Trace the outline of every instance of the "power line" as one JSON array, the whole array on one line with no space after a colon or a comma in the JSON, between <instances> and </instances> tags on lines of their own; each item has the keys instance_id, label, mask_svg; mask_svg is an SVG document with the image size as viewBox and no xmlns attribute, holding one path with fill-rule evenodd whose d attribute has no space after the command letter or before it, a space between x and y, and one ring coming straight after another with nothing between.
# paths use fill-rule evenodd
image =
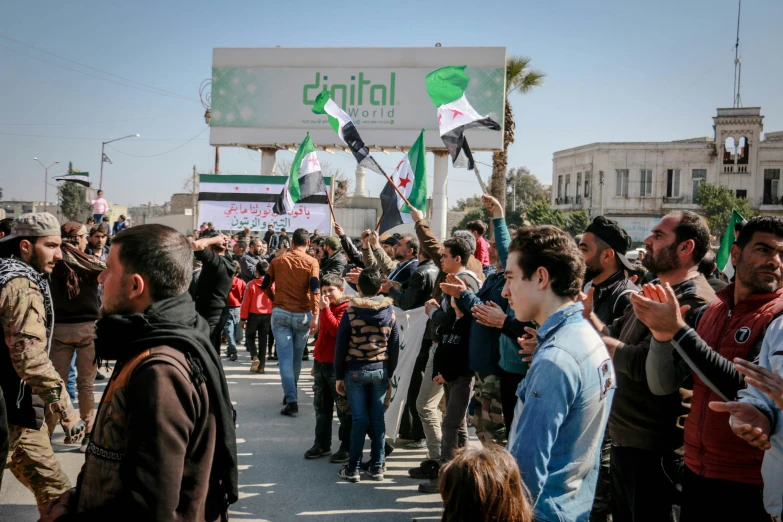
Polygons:
<instances>
[{"instance_id":1,"label":"power line","mask_svg":"<svg viewBox=\"0 0 783 522\"><path fill-rule=\"evenodd\" d=\"M65 139L74 140L97 141L103 141L106 137L100 138L77 137L69 136L58 136L44 135L30 134L16 133L0 132L0 135L23 137L41 138L50 139ZM136 142L165 142L180 141L186 138L150 138L146 139L137 139Z\"/></svg>"},{"instance_id":2,"label":"power line","mask_svg":"<svg viewBox=\"0 0 783 522\"><path fill-rule=\"evenodd\" d=\"M26 53L5 45L0 44L2 48L39 61L53 65L57 67L114 84L136 89L145 92L169 97L183 101L188 101L190 102L201 103L197 100L180 95L179 95L162 92L154 87L152 88L141 87L120 82L92 74L48 60Z\"/></svg>"},{"instance_id":3,"label":"power line","mask_svg":"<svg viewBox=\"0 0 783 522\"><path fill-rule=\"evenodd\" d=\"M102 124L113 123L121 123L126 122L147 120L171 118L191 115L191 113L184 113L180 114L177 114L161 116L157 116L125 119L100 121L82 122L54 123L0 123L0 126L59 126L82 125Z\"/></svg>"},{"instance_id":4,"label":"power line","mask_svg":"<svg viewBox=\"0 0 783 522\"><path fill-rule=\"evenodd\" d=\"M207 126L201 131L193 137L177 147L168 151L157 154L149 155L137 155L131 154L121 151L110 145L106 145L113 150L127 156L143 158L148 158L160 156L173 152L183 147L193 141L211 127Z\"/></svg>"}]
</instances>

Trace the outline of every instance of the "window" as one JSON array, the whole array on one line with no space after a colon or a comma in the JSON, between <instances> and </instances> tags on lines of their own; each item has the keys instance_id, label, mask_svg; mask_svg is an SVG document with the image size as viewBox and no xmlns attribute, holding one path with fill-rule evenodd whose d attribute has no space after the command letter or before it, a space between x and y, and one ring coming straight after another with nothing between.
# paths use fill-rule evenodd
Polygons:
<instances>
[{"instance_id":1,"label":"window","mask_svg":"<svg viewBox=\"0 0 783 522\"><path fill-rule=\"evenodd\" d=\"M668 169L667 172L667 188L666 197L671 198L676 198L680 197L680 169Z\"/></svg>"},{"instance_id":2,"label":"window","mask_svg":"<svg viewBox=\"0 0 783 522\"><path fill-rule=\"evenodd\" d=\"M567 204L569 201L570 186L571 180L571 174L567 174L565 180L565 187L564 200Z\"/></svg>"},{"instance_id":3,"label":"window","mask_svg":"<svg viewBox=\"0 0 783 522\"><path fill-rule=\"evenodd\" d=\"M576 193L575 191L577 201L579 200L581 195L582 179L582 172L578 172L576 176Z\"/></svg>"},{"instance_id":4,"label":"window","mask_svg":"<svg viewBox=\"0 0 783 522\"><path fill-rule=\"evenodd\" d=\"M557 193L557 197L558 199L562 198L562 190L563 176L559 174L558 178Z\"/></svg>"},{"instance_id":5,"label":"window","mask_svg":"<svg viewBox=\"0 0 783 522\"><path fill-rule=\"evenodd\" d=\"M736 190L736 197L739 198L746 199L747 197L747 190L738 190L740 189Z\"/></svg>"},{"instance_id":6,"label":"window","mask_svg":"<svg viewBox=\"0 0 783 522\"><path fill-rule=\"evenodd\" d=\"M616 197L628 197L628 183L629 173L628 169L617 169L616 172L617 176L616 189Z\"/></svg>"},{"instance_id":7,"label":"window","mask_svg":"<svg viewBox=\"0 0 783 522\"><path fill-rule=\"evenodd\" d=\"M640 172L641 177L640 182L640 197L652 197L652 170L642 169Z\"/></svg>"},{"instance_id":8,"label":"window","mask_svg":"<svg viewBox=\"0 0 783 522\"><path fill-rule=\"evenodd\" d=\"M585 174L584 195L585 198L590 197L592 172L590 171L586 171Z\"/></svg>"},{"instance_id":9,"label":"window","mask_svg":"<svg viewBox=\"0 0 783 522\"><path fill-rule=\"evenodd\" d=\"M779 192L778 192L781 169L764 169L764 181L763 204L777 204Z\"/></svg>"},{"instance_id":10,"label":"window","mask_svg":"<svg viewBox=\"0 0 783 522\"><path fill-rule=\"evenodd\" d=\"M697 204L699 186L706 181L706 169L692 169L692 203Z\"/></svg>"}]
</instances>

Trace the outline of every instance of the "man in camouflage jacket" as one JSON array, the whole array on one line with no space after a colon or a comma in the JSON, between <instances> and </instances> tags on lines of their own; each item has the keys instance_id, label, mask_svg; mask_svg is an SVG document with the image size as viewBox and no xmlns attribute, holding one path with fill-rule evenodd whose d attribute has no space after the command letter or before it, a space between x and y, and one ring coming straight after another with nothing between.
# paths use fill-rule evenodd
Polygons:
<instances>
[{"instance_id":1,"label":"man in camouflage jacket","mask_svg":"<svg viewBox=\"0 0 783 522\"><path fill-rule=\"evenodd\" d=\"M3 331L3 346L0 350L0 382L5 400L9 430L9 454L8 465L15 477L34 493L40 513L50 500L56 498L71 487L68 478L62 470L53 452L48 431L43 421L45 407L57 415L66 435L66 443L78 443L84 435L85 425L71 403L63 381L55 370L48 356L54 317L47 276L62 257L59 224L53 215L46 213L23 214L13 222L11 234L0 239L0 319Z\"/></svg>"}]
</instances>

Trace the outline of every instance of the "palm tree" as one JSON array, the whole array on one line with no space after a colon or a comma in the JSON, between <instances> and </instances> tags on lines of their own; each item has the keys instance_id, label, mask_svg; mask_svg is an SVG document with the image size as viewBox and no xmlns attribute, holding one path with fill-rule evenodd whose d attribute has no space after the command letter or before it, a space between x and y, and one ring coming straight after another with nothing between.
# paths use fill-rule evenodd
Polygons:
<instances>
[{"instance_id":1,"label":"palm tree","mask_svg":"<svg viewBox=\"0 0 783 522\"><path fill-rule=\"evenodd\" d=\"M507 154L509 145L514 142L514 134L515 124L512 110L509 100L510 95L516 92L526 94L534 87L541 86L546 74L530 67L531 58L522 56L512 56L507 58L506 75L506 91L503 151L493 152L493 169L490 184L490 192L505 209L506 187L506 176L508 164Z\"/></svg>"}]
</instances>

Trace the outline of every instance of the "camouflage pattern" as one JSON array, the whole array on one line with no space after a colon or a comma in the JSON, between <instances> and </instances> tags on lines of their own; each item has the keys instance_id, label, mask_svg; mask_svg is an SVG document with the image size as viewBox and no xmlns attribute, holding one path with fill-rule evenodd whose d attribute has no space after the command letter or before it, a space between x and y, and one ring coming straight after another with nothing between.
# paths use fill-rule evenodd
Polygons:
<instances>
[{"instance_id":1,"label":"camouflage pattern","mask_svg":"<svg viewBox=\"0 0 783 522\"><path fill-rule=\"evenodd\" d=\"M492 442L505 445L507 440L503 418L501 399L501 388L500 377L495 375L483 375L476 372L474 388L476 400L473 419L477 437L485 445Z\"/></svg>"},{"instance_id":2,"label":"camouflage pattern","mask_svg":"<svg viewBox=\"0 0 783 522\"><path fill-rule=\"evenodd\" d=\"M45 322L46 315L41 290L30 280L23 278L16 278L9 281L0 292L0 315L5 343L9 350L14 369L21 379L55 412L67 411L71 406L67 393L61 393L65 388L64 382L53 366L47 353L48 334Z\"/></svg>"},{"instance_id":3,"label":"camouflage pattern","mask_svg":"<svg viewBox=\"0 0 783 522\"><path fill-rule=\"evenodd\" d=\"M41 515L50 500L58 497L72 487L67 476L63 471L53 451L49 438L48 430L45 423L39 431L15 426L9 426L9 455L6 466L22 484L32 491L35 497Z\"/></svg>"}]
</instances>

